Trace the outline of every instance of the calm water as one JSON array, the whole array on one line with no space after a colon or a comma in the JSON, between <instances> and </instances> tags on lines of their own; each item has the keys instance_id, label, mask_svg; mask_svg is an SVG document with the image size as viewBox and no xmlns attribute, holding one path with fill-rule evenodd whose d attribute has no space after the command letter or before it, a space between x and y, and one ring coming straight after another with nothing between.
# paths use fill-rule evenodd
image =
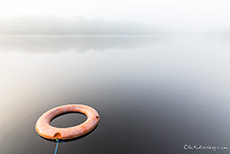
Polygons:
<instances>
[{"instance_id":1,"label":"calm water","mask_svg":"<svg viewBox=\"0 0 230 154\"><path fill-rule=\"evenodd\" d=\"M55 143L39 137L34 128L37 120L43 113L52 108L60 105L74 103L85 104L93 107L100 113L101 121L96 129L88 135L79 139L59 144L58 154L154 154L190 154L215 153L230 154L230 36L183 36L121 37L78 36L52 37L29 36L25 37L15 36L13 37L0 37L0 101L1 105L0 122L0 154L24 154L28 153L39 154L49 154L54 153ZM51 124L58 127L68 127L82 122L87 119L84 115L72 113L54 119ZM219 146L228 147L228 150L184 150L183 148L185 144L190 145Z\"/></svg>"}]
</instances>

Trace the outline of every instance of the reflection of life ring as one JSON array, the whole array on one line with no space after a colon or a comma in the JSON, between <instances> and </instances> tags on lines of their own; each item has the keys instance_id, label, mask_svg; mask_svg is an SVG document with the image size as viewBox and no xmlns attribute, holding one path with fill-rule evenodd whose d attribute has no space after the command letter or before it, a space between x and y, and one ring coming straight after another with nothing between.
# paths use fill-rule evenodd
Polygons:
<instances>
[{"instance_id":1,"label":"reflection of life ring","mask_svg":"<svg viewBox=\"0 0 230 154\"><path fill-rule=\"evenodd\" d=\"M70 105L65 105L54 108L48 111L41 116L37 121L36 126L36 130L38 134L45 138L50 139L62 139L62 140L75 138L85 134L89 132L95 128L100 120L99 115L96 110L90 107L85 105L76 104L72 104ZM67 113L68 112L79 112L84 114L87 116L87 120L83 123L79 125L71 127L65 128L60 128L54 127L50 125L50 121L57 116L63 113Z\"/></svg>"}]
</instances>

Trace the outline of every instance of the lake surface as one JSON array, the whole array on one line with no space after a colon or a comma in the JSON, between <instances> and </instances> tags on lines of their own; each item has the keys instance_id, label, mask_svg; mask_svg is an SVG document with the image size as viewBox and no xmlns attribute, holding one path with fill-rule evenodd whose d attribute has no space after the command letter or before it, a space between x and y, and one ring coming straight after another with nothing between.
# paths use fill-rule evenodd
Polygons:
<instances>
[{"instance_id":1,"label":"lake surface","mask_svg":"<svg viewBox=\"0 0 230 154\"><path fill-rule=\"evenodd\" d=\"M66 104L85 104L94 108L99 112L101 121L96 129L84 137L75 140L59 143L58 154L155 154L196 154L211 153L230 154L230 43L230 36L171 36L163 35L161 36L51 36L0 36L0 101L1 105L0 120L0 154L24 154L28 153L39 154L49 154L54 153L56 143L42 138L35 132L35 123L42 114L53 107ZM51 124L57 127L67 127L79 124L87 119L83 114L71 113L59 117L53 120ZM212 149L185 149L189 146L212 146ZM218 146L229 148L225 150L213 149Z\"/></svg>"}]
</instances>

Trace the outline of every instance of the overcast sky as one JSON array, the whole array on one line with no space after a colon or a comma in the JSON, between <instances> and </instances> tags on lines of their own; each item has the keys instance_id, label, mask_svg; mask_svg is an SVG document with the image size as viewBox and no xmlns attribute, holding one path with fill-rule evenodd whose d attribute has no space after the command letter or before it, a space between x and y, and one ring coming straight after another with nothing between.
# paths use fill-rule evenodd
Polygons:
<instances>
[{"instance_id":1,"label":"overcast sky","mask_svg":"<svg viewBox=\"0 0 230 154\"><path fill-rule=\"evenodd\" d=\"M111 21L118 21L123 20L151 24L159 27L171 29L180 32L222 32L230 30L230 0L157 0L87 0L24 0L0 0L0 17L31 16L37 15L42 16L54 16L71 18L75 16L79 16L90 19L101 18Z\"/></svg>"}]
</instances>

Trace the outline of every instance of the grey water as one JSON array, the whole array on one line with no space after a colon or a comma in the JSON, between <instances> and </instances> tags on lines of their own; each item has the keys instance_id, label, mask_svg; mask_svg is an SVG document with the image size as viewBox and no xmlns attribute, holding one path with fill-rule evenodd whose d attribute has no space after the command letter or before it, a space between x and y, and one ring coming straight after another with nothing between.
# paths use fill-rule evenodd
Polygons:
<instances>
[{"instance_id":1,"label":"grey water","mask_svg":"<svg viewBox=\"0 0 230 154\"><path fill-rule=\"evenodd\" d=\"M192 154L215 153L226 154L230 152L230 42L230 36L224 35L207 35L203 36L189 35L159 35L155 36L0 36L0 103L1 107L0 118L0 154L23 154L27 153L40 154L49 154L54 153L56 143L40 137L35 130L36 121L46 111L57 106L67 104L85 104L94 108L99 112L101 121L97 127L89 134L78 139L59 143L58 153L73 154L142 154L146 153L167 154ZM56 127L68 127L80 124L86 120L86 115L71 113L56 118L50 124Z\"/></svg>"}]
</instances>

